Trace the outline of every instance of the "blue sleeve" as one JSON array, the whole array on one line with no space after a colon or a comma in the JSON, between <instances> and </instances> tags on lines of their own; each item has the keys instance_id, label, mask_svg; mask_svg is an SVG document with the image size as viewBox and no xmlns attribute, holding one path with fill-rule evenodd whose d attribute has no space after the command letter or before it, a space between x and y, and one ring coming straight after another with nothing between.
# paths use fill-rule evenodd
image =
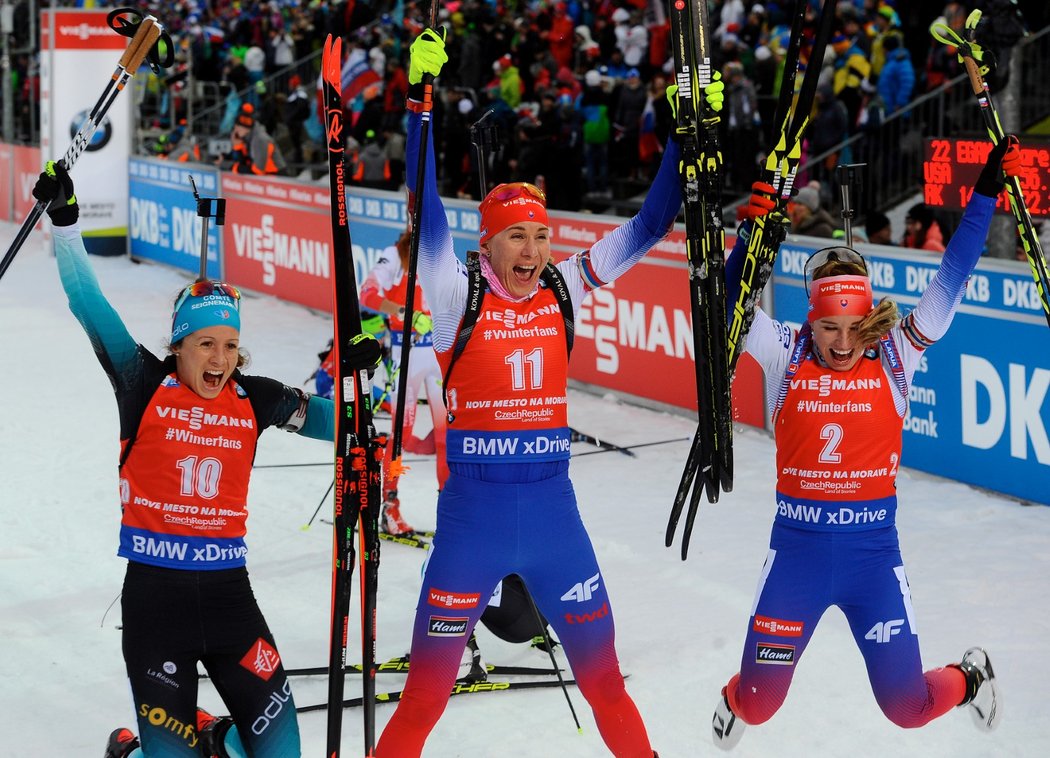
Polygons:
<instances>
[{"instance_id":1,"label":"blue sleeve","mask_svg":"<svg viewBox=\"0 0 1050 758\"><path fill-rule=\"evenodd\" d=\"M682 206L681 183L679 175L679 164L681 160L681 148L674 139L668 139L658 172L637 215L642 221L645 227L657 235L657 241L665 235L675 220Z\"/></svg>"},{"instance_id":2,"label":"blue sleeve","mask_svg":"<svg viewBox=\"0 0 1050 758\"><path fill-rule=\"evenodd\" d=\"M598 282L597 286L614 281L628 270L669 232L681 208L682 200L678 166L680 158L680 148L673 140L669 140L658 174L648 192L641 208L636 215L593 245L588 254L590 262Z\"/></svg>"},{"instance_id":3,"label":"blue sleeve","mask_svg":"<svg viewBox=\"0 0 1050 758\"><path fill-rule=\"evenodd\" d=\"M314 396L310 396L308 400L306 420L302 428L298 431L300 435L319 440L334 441L334 404L331 399Z\"/></svg>"},{"instance_id":4,"label":"blue sleeve","mask_svg":"<svg viewBox=\"0 0 1050 758\"><path fill-rule=\"evenodd\" d=\"M965 293L968 280L982 254L996 200L973 192L959 226L946 246L939 268L920 298L915 308L906 318L903 323L905 335L918 350L925 349L944 336L952 322L955 312Z\"/></svg>"},{"instance_id":5,"label":"blue sleeve","mask_svg":"<svg viewBox=\"0 0 1050 758\"><path fill-rule=\"evenodd\" d=\"M438 192L436 165L433 146L433 128L428 134L422 208L422 216L419 233L419 248L421 256L425 251L439 250L450 235L446 215ZM416 192L417 171L420 139L421 135L421 115L410 111L408 115L408 137L406 147L406 184L410 193ZM413 209L411 203L407 211L411 214Z\"/></svg>"},{"instance_id":6,"label":"blue sleeve","mask_svg":"<svg viewBox=\"0 0 1050 758\"><path fill-rule=\"evenodd\" d=\"M732 314L739 295L746 257L746 249L750 239L753 223L749 218L738 228L736 241L727 261L724 274L726 298L727 318L732 322Z\"/></svg>"},{"instance_id":7,"label":"blue sleeve","mask_svg":"<svg viewBox=\"0 0 1050 758\"><path fill-rule=\"evenodd\" d=\"M965 290L967 281L981 256L996 203L996 198L989 198L974 191L967 206L959 226L947 244L940 267L930 286L938 285L944 288L952 296Z\"/></svg>"},{"instance_id":8,"label":"blue sleeve","mask_svg":"<svg viewBox=\"0 0 1050 758\"><path fill-rule=\"evenodd\" d=\"M117 376L137 365L137 344L128 332L121 318L102 293L97 279L88 260L78 224L66 227L53 227L52 231L61 283L69 300L69 307L86 332L96 355L106 370Z\"/></svg>"}]
</instances>

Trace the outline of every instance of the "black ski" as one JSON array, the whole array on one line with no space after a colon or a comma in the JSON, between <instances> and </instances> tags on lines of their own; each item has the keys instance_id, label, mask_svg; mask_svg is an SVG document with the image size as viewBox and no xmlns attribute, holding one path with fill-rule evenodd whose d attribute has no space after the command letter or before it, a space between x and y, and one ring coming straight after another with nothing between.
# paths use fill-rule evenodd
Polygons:
<instances>
[{"instance_id":1,"label":"black ski","mask_svg":"<svg viewBox=\"0 0 1050 758\"><path fill-rule=\"evenodd\" d=\"M456 682L450 694L451 697L466 695L476 695L516 690L561 687L560 681L554 680L522 681L508 681ZM403 690L396 690L390 692L375 694L373 703L397 703L403 695ZM295 707L297 713L303 713L328 709L328 703L321 703ZM349 708L362 706L366 702L363 697L344 699L341 707ZM575 680L565 680L566 685L576 685Z\"/></svg>"},{"instance_id":2,"label":"black ski","mask_svg":"<svg viewBox=\"0 0 1050 758\"><path fill-rule=\"evenodd\" d=\"M792 193L794 178L801 160L801 146L812 109L825 50L830 39L835 4L829 0L823 3L814 39L809 41L809 53L801 86L796 94L796 81L804 39L803 30L808 0L796 0L789 44L774 123L778 130L775 144L766 159L761 179L774 187L776 206L770 214L755 218L750 233L738 296L727 319L728 325L725 347L727 355L728 374L730 382L762 292L771 275L779 248L786 235L786 205ZM712 457L705 451L704 440L710 439L710 429L705 427L701 416L669 520L664 542L670 547L682 511L697 471ZM682 559L686 559L689 540L699 505L700 492L698 487L692 494L683 534Z\"/></svg>"},{"instance_id":3,"label":"black ski","mask_svg":"<svg viewBox=\"0 0 1050 758\"><path fill-rule=\"evenodd\" d=\"M378 528L380 471L372 417L370 379L366 371L354 371L345 352L350 340L362 332L361 319L346 202L343 127L344 114L341 93L341 40L329 35L323 49L322 82L329 155L333 244L332 251L335 371L334 384L335 422L335 460L333 569L328 694L328 701L337 705L343 698L351 582L355 554L353 525L359 519L361 532L362 640L364 667L363 690L371 707L375 691L375 595L378 558ZM335 705L327 710L327 756L337 758L341 749L342 709ZM374 706L365 710L366 755L371 755L374 742Z\"/></svg>"},{"instance_id":4,"label":"black ski","mask_svg":"<svg viewBox=\"0 0 1050 758\"><path fill-rule=\"evenodd\" d=\"M694 487L692 500L697 503L705 490L711 503L718 501L720 489L732 489L732 411L726 348L724 261L724 231L721 213L721 174L722 162L717 133L718 116L705 104L704 89L712 80L712 73L706 0L674 0L668 3L675 77L678 88L676 134L682 149L680 173L684 206L698 412L698 451L690 457L679 490L680 497Z\"/></svg>"}]
</instances>

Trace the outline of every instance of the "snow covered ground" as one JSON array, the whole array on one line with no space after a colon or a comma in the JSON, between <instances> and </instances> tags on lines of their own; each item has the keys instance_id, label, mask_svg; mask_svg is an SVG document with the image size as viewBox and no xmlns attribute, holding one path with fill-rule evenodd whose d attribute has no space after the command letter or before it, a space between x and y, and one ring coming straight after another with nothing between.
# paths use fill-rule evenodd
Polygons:
<instances>
[{"instance_id":1,"label":"snow covered ground","mask_svg":"<svg viewBox=\"0 0 1050 758\"><path fill-rule=\"evenodd\" d=\"M98 756L110 728L134 723L120 651L118 596L125 563L116 557L118 420L110 386L66 305L48 248L37 232L0 283L0 634L4 664L0 669L1 756ZM969 645L988 648L1003 689L1005 716L997 733L980 734L960 709L918 731L894 728L878 711L845 620L835 608L826 615L802 661L786 705L768 724L746 731L736 756L797 756L1044 756L1050 748L1050 725L1045 714L1050 686L1050 508L1024 505L904 469L899 477L899 524L927 668L957 660ZM701 511L687 562L662 544L667 515L687 450L685 441L640 448L635 459L611 452L581 457L572 464L576 487L614 603L621 663L656 747L664 758L712 755L710 717L721 687L738 666L747 619L773 513L773 445L763 432L742 427L736 436L737 490ZM331 479L331 467L263 468L272 464L328 462L330 446L271 429L261 439L250 496L249 563L255 590L288 667L326 663L330 583L330 530L320 520L303 530ZM548 690L454 698L427 744L425 756L606 756L583 698L570 692L585 729L578 735L561 692ZM242 342L254 356L251 371L298 385L310 374L331 329L326 318L271 299L248 296L244 302ZM104 289L140 342L159 351L170 323L170 301L186 278L176 271L121 259L94 259ZM626 445L687 437L695 426L689 419L633 407L608 398L572 393L569 422L578 429ZM380 580L378 649L380 659L405 653L424 553L384 542ZM402 484L403 511L412 524L432 527L435 497L433 459L420 458ZM545 654L501 643L484 630L478 632L484 657L495 663L544 665ZM320 756L324 742L324 712L301 716L305 756ZM360 711L344 715L344 753L361 754ZM295 681L297 703L321 702L325 696L325 681ZM218 713L224 711L214 692L204 685L200 702ZM400 675L382 676L379 689L400 687ZM5 250L15 227L0 223L0 242ZM394 706L377 707L378 726L385 724ZM347 695L359 694L358 681L348 678Z\"/></svg>"}]
</instances>

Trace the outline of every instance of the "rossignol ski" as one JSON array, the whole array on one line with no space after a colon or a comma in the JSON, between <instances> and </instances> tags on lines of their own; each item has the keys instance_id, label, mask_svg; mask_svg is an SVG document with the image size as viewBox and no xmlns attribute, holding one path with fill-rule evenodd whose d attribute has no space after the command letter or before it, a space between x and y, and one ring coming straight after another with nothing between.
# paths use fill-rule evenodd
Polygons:
<instances>
[{"instance_id":1,"label":"rossignol ski","mask_svg":"<svg viewBox=\"0 0 1050 758\"><path fill-rule=\"evenodd\" d=\"M450 694L451 697L469 695L477 695L515 690L561 687L561 683L555 679L549 680L507 681L456 682ZM403 694L403 689L390 692L375 694L372 701L372 706L378 703L394 703L399 702ZM328 709L329 703L296 706L296 713L303 713ZM363 697L356 697L343 700L341 704L342 708L358 707L367 704L367 700ZM565 680L564 685L576 685L576 680Z\"/></svg>"},{"instance_id":2,"label":"rossignol ski","mask_svg":"<svg viewBox=\"0 0 1050 758\"><path fill-rule=\"evenodd\" d=\"M712 80L706 0L669 0L669 11L675 80L678 87L676 135L683 153L679 169L684 207L699 424L672 513L680 513L685 498L692 489L691 504L697 504L704 491L711 503L718 501L720 489L732 490L732 411L726 347L726 316L724 272L724 230L721 215L721 158L717 130L719 119L704 99L704 89ZM677 517L668 526L665 543L671 545ZM687 550L687 540L683 542L683 559Z\"/></svg>"},{"instance_id":3,"label":"rossignol ski","mask_svg":"<svg viewBox=\"0 0 1050 758\"><path fill-rule=\"evenodd\" d=\"M801 58L804 25L808 0L796 0L788 48L774 122L777 129L776 141L766 160L761 179L774 188L775 207L768 215L755 218L747 242L744 266L737 297L731 310L727 307L726 363L730 383L762 292L771 275L779 248L786 235L786 205L792 193L794 178L800 162L802 142L813 105L825 50L830 39L835 3L827 0L823 3L814 36L810 42L803 80L796 96L796 80ZM697 469L712 459L703 444L711 438L711 430L702 417L694 436L686 466L669 519L665 540L669 547ZM683 536L682 559L686 559L689 540L699 504L700 487L692 493Z\"/></svg>"},{"instance_id":4,"label":"rossignol ski","mask_svg":"<svg viewBox=\"0 0 1050 758\"><path fill-rule=\"evenodd\" d=\"M333 571L328 694L328 710L326 756L337 758L341 749L342 707L352 573L355 556L354 523L359 520L362 641L365 755L370 757L374 753L375 651L375 607L379 546L378 532L380 467L372 417L371 381L366 370L353 371L346 350L350 340L361 333L361 320L346 201L343 126L344 114L341 93L341 39L328 36L323 50L322 81L330 175L333 244L332 251L335 371L334 384L335 422L335 459Z\"/></svg>"},{"instance_id":5,"label":"rossignol ski","mask_svg":"<svg viewBox=\"0 0 1050 758\"><path fill-rule=\"evenodd\" d=\"M931 35L939 42L955 47L970 79L972 91L978 102L984 123L993 145L998 145L1006 136L999 115L984 78L989 68L983 65L984 51L976 42L976 29L982 15L980 10L974 10L967 18L965 26L966 39L961 38L953 29L942 23L933 23L930 28ZM1017 231L1034 278L1045 318L1050 326L1050 276L1045 256L1022 191L1022 183L1019 177L1007 176L1005 181L1008 204L1017 224Z\"/></svg>"}]
</instances>

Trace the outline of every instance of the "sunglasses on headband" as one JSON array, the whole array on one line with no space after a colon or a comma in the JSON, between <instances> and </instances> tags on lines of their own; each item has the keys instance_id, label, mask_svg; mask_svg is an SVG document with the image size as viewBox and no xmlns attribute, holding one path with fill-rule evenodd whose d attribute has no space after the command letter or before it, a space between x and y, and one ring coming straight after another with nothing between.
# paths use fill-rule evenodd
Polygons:
<instances>
[{"instance_id":1,"label":"sunglasses on headband","mask_svg":"<svg viewBox=\"0 0 1050 758\"><path fill-rule=\"evenodd\" d=\"M199 280L188 285L180 294L173 308L176 313L189 297L202 297L212 295L226 296L238 302L241 298L241 292L232 285L224 282L208 280Z\"/></svg>"},{"instance_id":2,"label":"sunglasses on headband","mask_svg":"<svg viewBox=\"0 0 1050 758\"><path fill-rule=\"evenodd\" d=\"M813 253L806 261L804 271L805 288L808 296L814 273L827 262L839 262L855 264L861 267L865 276L869 275L865 259L856 251L851 248L843 246L835 246L821 249Z\"/></svg>"},{"instance_id":3,"label":"sunglasses on headband","mask_svg":"<svg viewBox=\"0 0 1050 758\"><path fill-rule=\"evenodd\" d=\"M525 182L502 183L491 191L488 196L491 200L503 202L527 194L538 199L545 204L546 200L545 193L539 188L532 184Z\"/></svg>"}]
</instances>

